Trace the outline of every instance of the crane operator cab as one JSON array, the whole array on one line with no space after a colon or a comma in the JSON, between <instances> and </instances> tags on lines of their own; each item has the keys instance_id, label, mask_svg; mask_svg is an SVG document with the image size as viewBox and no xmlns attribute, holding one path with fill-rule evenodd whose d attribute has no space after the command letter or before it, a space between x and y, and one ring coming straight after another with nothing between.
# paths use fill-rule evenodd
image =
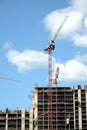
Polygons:
<instances>
[{"instance_id":1,"label":"crane operator cab","mask_svg":"<svg viewBox=\"0 0 87 130\"><path fill-rule=\"evenodd\" d=\"M52 44L47 45L49 46L43 51L55 50L55 45L51 43Z\"/></svg>"}]
</instances>

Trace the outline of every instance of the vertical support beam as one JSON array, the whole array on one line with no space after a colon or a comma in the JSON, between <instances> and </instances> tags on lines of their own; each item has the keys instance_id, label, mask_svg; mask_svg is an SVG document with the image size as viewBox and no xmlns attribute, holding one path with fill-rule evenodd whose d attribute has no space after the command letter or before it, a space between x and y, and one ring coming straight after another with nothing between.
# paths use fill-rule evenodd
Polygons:
<instances>
[{"instance_id":1,"label":"vertical support beam","mask_svg":"<svg viewBox=\"0 0 87 130\"><path fill-rule=\"evenodd\" d=\"M74 115L74 130L76 130L76 126L75 115L75 92L73 88L73 103Z\"/></svg>"},{"instance_id":2,"label":"vertical support beam","mask_svg":"<svg viewBox=\"0 0 87 130\"><path fill-rule=\"evenodd\" d=\"M30 109L30 114L29 112L30 116L28 117L30 117L29 120L29 130L33 130L33 108Z\"/></svg>"},{"instance_id":3,"label":"vertical support beam","mask_svg":"<svg viewBox=\"0 0 87 130\"><path fill-rule=\"evenodd\" d=\"M31 116L33 120L32 122L33 124L33 129L29 129L32 130L38 130L38 88L37 88L33 91L32 96L32 108L31 113L32 111L32 116ZM31 125L31 127L32 127L32 126Z\"/></svg>"},{"instance_id":4,"label":"vertical support beam","mask_svg":"<svg viewBox=\"0 0 87 130\"><path fill-rule=\"evenodd\" d=\"M78 111L79 123L79 130L82 130L82 114L81 101L81 85L78 85Z\"/></svg>"},{"instance_id":5,"label":"vertical support beam","mask_svg":"<svg viewBox=\"0 0 87 130\"><path fill-rule=\"evenodd\" d=\"M34 112L33 110L34 114L33 112L34 116L34 121L35 127L34 125L34 130L38 130L38 104L37 106L38 102L38 91L36 89L34 99L34 110L33 108Z\"/></svg>"},{"instance_id":6,"label":"vertical support beam","mask_svg":"<svg viewBox=\"0 0 87 130\"><path fill-rule=\"evenodd\" d=\"M85 87L85 92L86 104L86 123L87 121L87 84Z\"/></svg>"},{"instance_id":7,"label":"vertical support beam","mask_svg":"<svg viewBox=\"0 0 87 130\"><path fill-rule=\"evenodd\" d=\"M8 113L6 113L6 123L5 130L8 130Z\"/></svg>"},{"instance_id":8,"label":"vertical support beam","mask_svg":"<svg viewBox=\"0 0 87 130\"><path fill-rule=\"evenodd\" d=\"M21 116L21 130L25 130L25 109L22 109L21 113L22 111Z\"/></svg>"}]
</instances>

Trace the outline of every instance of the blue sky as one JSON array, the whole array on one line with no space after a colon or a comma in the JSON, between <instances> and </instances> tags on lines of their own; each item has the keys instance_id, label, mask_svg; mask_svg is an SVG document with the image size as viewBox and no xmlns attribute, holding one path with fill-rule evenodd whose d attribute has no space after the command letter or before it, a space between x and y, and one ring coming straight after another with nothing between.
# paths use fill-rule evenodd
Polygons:
<instances>
[{"instance_id":1,"label":"blue sky","mask_svg":"<svg viewBox=\"0 0 87 130\"><path fill-rule=\"evenodd\" d=\"M26 108L30 108L31 104L31 99L27 98L31 95L35 85L41 86L46 86L48 83L47 79L48 75L47 65L48 63L47 54L45 54L44 50L47 46L52 37L56 31L58 27L62 22L64 18L68 15L69 17L66 22L57 38L55 42L56 48L53 54L54 63L53 70L53 74L57 65L60 69L58 83L59 86L77 86L77 84L82 84L83 88L86 83L87 79L87 50L86 52L87 46L87 8L86 10L87 0L54 0L43 1L39 0L35 1L35 0L30 1L28 0L14 0L16 1L8 0L1 0L0 3L0 60L0 75L5 76L19 80L21 80L21 83L15 82L16 81L7 80L0 78L0 84L1 82L0 91L0 109L4 109L8 107L8 108L12 110L17 108L19 109Z\"/></svg>"}]
</instances>

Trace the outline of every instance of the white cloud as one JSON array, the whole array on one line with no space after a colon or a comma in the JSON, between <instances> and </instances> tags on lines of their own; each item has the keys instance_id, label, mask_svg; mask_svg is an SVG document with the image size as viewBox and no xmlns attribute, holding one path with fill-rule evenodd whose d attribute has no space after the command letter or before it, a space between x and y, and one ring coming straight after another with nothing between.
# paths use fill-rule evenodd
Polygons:
<instances>
[{"instance_id":1,"label":"white cloud","mask_svg":"<svg viewBox=\"0 0 87 130\"><path fill-rule=\"evenodd\" d=\"M60 69L59 74L59 80L68 81L87 81L86 73L87 65L84 64L74 59L73 59L71 60L70 60L64 63L56 63L56 66L59 66Z\"/></svg>"},{"instance_id":2,"label":"white cloud","mask_svg":"<svg viewBox=\"0 0 87 130\"><path fill-rule=\"evenodd\" d=\"M47 67L47 62L48 64L47 59L48 59L47 54L44 54L44 53L31 50L26 50L22 52L21 52L14 50L9 50L7 53L6 58L7 56L8 61L12 64L16 65L18 69L19 72L23 72L33 69L42 68Z\"/></svg>"},{"instance_id":3,"label":"white cloud","mask_svg":"<svg viewBox=\"0 0 87 130\"><path fill-rule=\"evenodd\" d=\"M69 15L69 17L63 27L61 31L60 32L61 35L59 35L63 38L67 38L71 40L74 44L74 45L82 47L86 47L87 45L86 39L87 33L86 29L87 25L87 0L71 0L70 2L70 6L69 6L66 8L61 9L57 10L54 11L47 15L44 19L45 26L47 30L51 32L51 36L52 34L53 36L56 31L58 27L59 27L66 15ZM81 38L79 38L79 40L76 38L80 37L81 36Z\"/></svg>"},{"instance_id":4,"label":"white cloud","mask_svg":"<svg viewBox=\"0 0 87 130\"><path fill-rule=\"evenodd\" d=\"M74 34L73 41L74 39L74 44L77 46L83 47L87 47L87 34L81 34L83 35L77 34L75 36Z\"/></svg>"},{"instance_id":5,"label":"white cloud","mask_svg":"<svg viewBox=\"0 0 87 130\"><path fill-rule=\"evenodd\" d=\"M70 8L66 8L66 9L54 11L46 17L45 17L44 21L47 31L48 29L51 33L53 35L56 31L66 16L69 15L69 16L63 27L60 32L60 34L64 35L65 36L70 36L81 29L82 27L81 22L82 18L82 14L79 12L72 11Z\"/></svg>"},{"instance_id":6,"label":"white cloud","mask_svg":"<svg viewBox=\"0 0 87 130\"><path fill-rule=\"evenodd\" d=\"M40 69L47 68L48 60L48 55L41 52L39 52L31 50L27 50L20 52L16 50L15 50L12 49L8 51L6 55L7 58L10 63L16 65L17 68L20 73L31 70L32 69L37 69L42 68ZM55 63L55 66L58 66L60 70L59 73L59 79L65 81L80 81L87 80L86 76L87 64L86 66L87 62L86 60L87 58L87 54L83 55L78 55L74 58L70 60L65 62L66 63L56 63L54 57L53 59L53 63Z\"/></svg>"},{"instance_id":7,"label":"white cloud","mask_svg":"<svg viewBox=\"0 0 87 130\"><path fill-rule=\"evenodd\" d=\"M82 14L86 14L87 12L87 0L71 0L71 5L74 10L78 10L79 11L84 13Z\"/></svg>"},{"instance_id":8,"label":"white cloud","mask_svg":"<svg viewBox=\"0 0 87 130\"><path fill-rule=\"evenodd\" d=\"M64 63L56 63L55 67L56 66L58 66L60 68L59 75L59 80L68 81L87 81L87 54L82 54L84 55L77 54L79 55L76 55L73 59L69 60Z\"/></svg>"},{"instance_id":9,"label":"white cloud","mask_svg":"<svg viewBox=\"0 0 87 130\"><path fill-rule=\"evenodd\" d=\"M83 55L78 54L75 58L76 60L82 63L83 63L87 64L87 53Z\"/></svg>"}]
</instances>

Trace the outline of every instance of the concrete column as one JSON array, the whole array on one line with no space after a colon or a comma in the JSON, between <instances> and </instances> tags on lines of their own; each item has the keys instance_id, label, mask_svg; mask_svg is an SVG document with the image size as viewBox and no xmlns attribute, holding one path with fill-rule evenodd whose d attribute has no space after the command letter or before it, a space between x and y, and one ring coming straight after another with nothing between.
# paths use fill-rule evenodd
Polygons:
<instances>
[{"instance_id":1,"label":"concrete column","mask_svg":"<svg viewBox=\"0 0 87 130\"><path fill-rule=\"evenodd\" d=\"M76 126L75 115L75 91L73 89L73 103L74 115L74 130L76 130Z\"/></svg>"},{"instance_id":2,"label":"concrete column","mask_svg":"<svg viewBox=\"0 0 87 130\"><path fill-rule=\"evenodd\" d=\"M6 113L6 123L5 130L8 130L8 113Z\"/></svg>"},{"instance_id":3,"label":"concrete column","mask_svg":"<svg viewBox=\"0 0 87 130\"><path fill-rule=\"evenodd\" d=\"M38 91L39 90L35 89L32 94L32 111L33 117L33 121L34 127L33 125L33 130L37 130L38 128L38 123L37 125L38 119L38 106L37 108L38 104Z\"/></svg>"},{"instance_id":4,"label":"concrete column","mask_svg":"<svg viewBox=\"0 0 87 130\"><path fill-rule=\"evenodd\" d=\"M38 93L36 89L35 96L35 100L34 98L35 104L33 110L33 115L35 124L34 129L34 130L38 130L38 107L37 109L38 103Z\"/></svg>"},{"instance_id":5,"label":"concrete column","mask_svg":"<svg viewBox=\"0 0 87 130\"><path fill-rule=\"evenodd\" d=\"M78 85L78 111L79 123L79 130L82 130L82 114L81 101L81 85Z\"/></svg>"},{"instance_id":6,"label":"concrete column","mask_svg":"<svg viewBox=\"0 0 87 130\"><path fill-rule=\"evenodd\" d=\"M87 84L85 87L85 92L86 104L86 123L87 121Z\"/></svg>"},{"instance_id":7,"label":"concrete column","mask_svg":"<svg viewBox=\"0 0 87 130\"><path fill-rule=\"evenodd\" d=\"M29 123L30 121L29 126L29 130L33 130L33 109L31 107L30 112L30 116Z\"/></svg>"},{"instance_id":8,"label":"concrete column","mask_svg":"<svg viewBox=\"0 0 87 130\"><path fill-rule=\"evenodd\" d=\"M25 130L25 109L22 109L21 113L22 111L21 116L21 130Z\"/></svg>"}]
</instances>

